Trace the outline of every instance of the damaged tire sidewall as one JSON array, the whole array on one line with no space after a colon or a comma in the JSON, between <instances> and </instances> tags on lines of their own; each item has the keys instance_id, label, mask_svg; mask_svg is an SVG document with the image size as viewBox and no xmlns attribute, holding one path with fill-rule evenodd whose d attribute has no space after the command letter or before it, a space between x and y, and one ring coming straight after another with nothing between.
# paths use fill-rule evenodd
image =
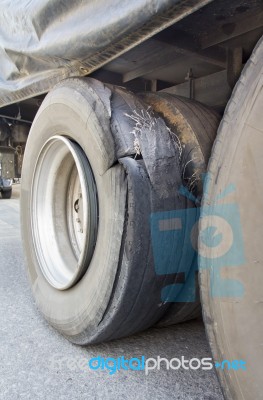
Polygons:
<instances>
[{"instance_id":1,"label":"damaged tire sidewall","mask_svg":"<svg viewBox=\"0 0 263 400\"><path fill-rule=\"evenodd\" d=\"M80 90L76 86L76 80L72 79L72 87L61 84L47 96L38 113L32 126L27 145L23 170L21 197L21 219L23 241L27 259L28 273L34 295L38 305L47 320L62 333L72 335L72 326L74 326L74 334L78 335L89 326L90 330L98 325L106 309L113 285L117 268L125 216L125 207L127 187L124 169L119 164L111 168L114 158L114 145L111 135L105 135L105 127L109 121L109 116L105 115L105 121L99 120L95 109L101 106L100 102L93 93L87 93L87 86L78 81ZM36 162L41 149L48 139L55 135L64 135L78 143L86 154L92 168L97 188L100 220L96 247L91 262L85 275L76 285L65 291L55 290L45 279L40 269L34 248L34 241L32 237L30 205L31 201L31 187ZM109 241L110 236L113 240Z\"/></svg>"}]
</instances>

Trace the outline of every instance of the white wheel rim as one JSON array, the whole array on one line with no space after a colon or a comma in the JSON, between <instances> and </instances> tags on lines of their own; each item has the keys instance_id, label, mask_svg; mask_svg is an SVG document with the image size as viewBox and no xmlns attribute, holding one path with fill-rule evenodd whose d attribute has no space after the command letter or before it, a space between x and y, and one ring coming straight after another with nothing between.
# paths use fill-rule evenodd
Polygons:
<instances>
[{"instance_id":1,"label":"white wheel rim","mask_svg":"<svg viewBox=\"0 0 263 400\"><path fill-rule=\"evenodd\" d=\"M93 254L97 237L98 221L98 211L96 186L91 167L81 147L73 141L66 137L57 135L50 138L41 149L34 172L31 196L31 224L36 254L41 271L49 284L58 289L63 290L72 287L84 275L87 270Z\"/></svg>"}]
</instances>

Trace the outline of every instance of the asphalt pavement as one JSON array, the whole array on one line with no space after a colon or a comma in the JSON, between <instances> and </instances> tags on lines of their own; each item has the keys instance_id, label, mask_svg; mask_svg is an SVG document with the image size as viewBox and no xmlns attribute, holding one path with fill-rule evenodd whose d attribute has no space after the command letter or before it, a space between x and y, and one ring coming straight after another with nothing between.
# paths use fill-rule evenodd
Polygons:
<instances>
[{"instance_id":1,"label":"asphalt pavement","mask_svg":"<svg viewBox=\"0 0 263 400\"><path fill-rule=\"evenodd\" d=\"M127 338L103 344L84 347L79 347L71 344L48 325L35 306L27 279L21 243L19 220L19 185L14 185L12 200L0 200L0 400L28 399L67 400L131 399L156 400L160 399L201 400L224 400L221 392L214 368L210 370L196 369L168 369L165 361L160 362L160 369L149 370L147 376L144 370L120 370L110 374L113 369L103 369L92 370L87 363L93 358L97 358L92 365L97 365L103 359L111 358L128 360L134 357L142 360L142 357L155 359L159 356L168 359L184 357L186 360L207 358L211 357L202 321L198 320L162 329L152 328L140 334ZM153 359L149 365L155 365Z\"/></svg>"}]
</instances>

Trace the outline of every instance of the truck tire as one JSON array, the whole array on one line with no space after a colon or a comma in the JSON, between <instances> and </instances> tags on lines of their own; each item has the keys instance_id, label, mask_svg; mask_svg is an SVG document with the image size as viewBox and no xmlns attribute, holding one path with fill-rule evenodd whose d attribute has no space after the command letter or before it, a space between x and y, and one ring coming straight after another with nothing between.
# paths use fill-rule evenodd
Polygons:
<instances>
[{"instance_id":1,"label":"truck tire","mask_svg":"<svg viewBox=\"0 0 263 400\"><path fill-rule=\"evenodd\" d=\"M262 199L263 139L263 39L261 38L244 69L225 111L218 133L209 164L208 175L205 186L200 223L199 246L200 287L204 321L214 359L217 363L217 370L225 397L229 399L262 399L263 319L262 294L263 270L262 239L263 233Z\"/></svg>"},{"instance_id":2,"label":"truck tire","mask_svg":"<svg viewBox=\"0 0 263 400\"><path fill-rule=\"evenodd\" d=\"M21 201L21 217L22 237L29 279L38 307L48 322L72 342L79 344L95 343L128 335L149 327L159 320L167 308L160 295L162 288L170 279L170 275L165 273L161 277L156 275L151 240L150 217L152 213L186 207L187 201L176 192L181 183L178 151L174 146L163 120L147 113L147 106L138 101L138 107L131 109L127 101L120 96L118 89L108 88L93 79L70 78L57 85L45 98L34 120L27 143L22 174ZM134 130L138 125L134 118L139 116L144 121L137 132L141 155L136 154ZM137 103L136 96L129 94L128 98ZM157 150L153 151L155 142L159 142Z\"/></svg>"},{"instance_id":3,"label":"truck tire","mask_svg":"<svg viewBox=\"0 0 263 400\"><path fill-rule=\"evenodd\" d=\"M181 163L180 163L182 182L189 192L195 199L193 206L199 207L203 192L203 176L206 172L208 162L220 120L220 116L212 109L198 102L185 98L159 92L160 93L144 93L140 94L140 98L162 117L171 131L176 134L182 148ZM201 316L201 307L199 293L198 283L196 278L195 290L196 294L195 300L188 302L178 302L172 303L164 315L158 323L158 326L168 326L177 323L196 318ZM197 256L193 262L192 268L196 273L197 278ZM192 279L191 274L187 279ZM186 280L186 288L188 286Z\"/></svg>"},{"instance_id":4,"label":"truck tire","mask_svg":"<svg viewBox=\"0 0 263 400\"><path fill-rule=\"evenodd\" d=\"M2 198L5 199L10 199L12 195L12 187L10 190L6 190L1 192L2 194Z\"/></svg>"}]
</instances>

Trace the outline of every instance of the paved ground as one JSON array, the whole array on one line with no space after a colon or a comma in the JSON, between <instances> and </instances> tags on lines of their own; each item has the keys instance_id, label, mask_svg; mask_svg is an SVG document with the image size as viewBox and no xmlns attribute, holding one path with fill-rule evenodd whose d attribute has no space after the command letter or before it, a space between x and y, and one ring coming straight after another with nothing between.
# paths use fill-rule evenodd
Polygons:
<instances>
[{"instance_id":1,"label":"paved ground","mask_svg":"<svg viewBox=\"0 0 263 400\"><path fill-rule=\"evenodd\" d=\"M164 364L160 371L150 371L147 377L144 371L120 371L113 375L109 375L109 371L93 371L84 366L91 357L112 357L117 358L123 356L127 359L141 356L157 358L158 354L169 359L184 356L189 359L196 357L201 358L210 356L202 322L196 321L164 329L152 329L142 334L105 344L83 348L72 345L47 325L34 306L26 276L22 252L19 228L19 186L15 186L12 200L0 200L0 390L0 400L33 399L63 400L130 399L134 400L141 399L219 400L223 399L214 370L209 371L180 369L167 371Z\"/></svg>"}]
</instances>

